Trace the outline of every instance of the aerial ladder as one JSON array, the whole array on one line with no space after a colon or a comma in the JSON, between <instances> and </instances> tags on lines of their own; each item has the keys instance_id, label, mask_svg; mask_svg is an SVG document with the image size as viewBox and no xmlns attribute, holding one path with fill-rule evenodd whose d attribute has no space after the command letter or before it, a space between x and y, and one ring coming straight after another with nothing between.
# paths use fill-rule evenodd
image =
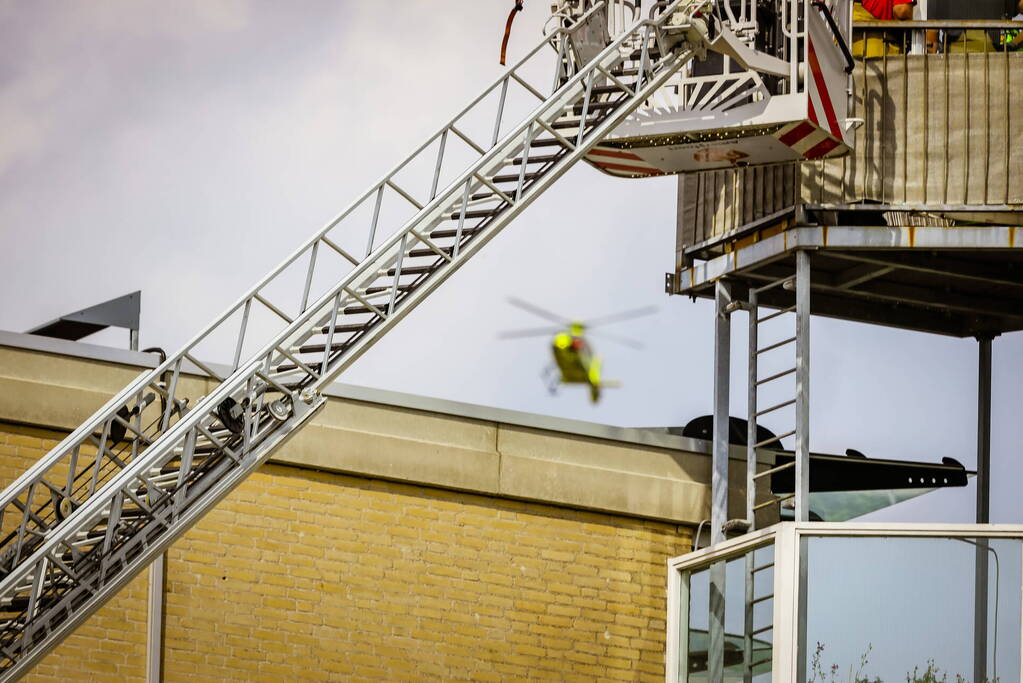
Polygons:
<instances>
[{"instance_id":1,"label":"aerial ladder","mask_svg":"<svg viewBox=\"0 0 1023 683\"><path fill-rule=\"evenodd\" d=\"M312 237L177 352L132 382L0 494L0 680L13 680L23 674L221 500L325 406L324 389L577 162L581 160L695 60L718 48L738 70L765 71L778 81L796 76L790 62L758 50L748 16L735 34L729 27L736 20L710 0L660 0L645 17L623 0L561 0L552 18L555 26L538 45L433 136ZM553 84L535 85L533 63L549 46L557 53ZM417 164L433 170L424 188L403 186L403 171ZM227 368L203 361L203 348L231 349ZM529 113L512 126L506 122L512 102L531 98ZM468 121L490 120L486 139L467 133ZM805 0L777 0L793 9L809 6ZM426 343L408 350L412 356L428 352ZM452 164L469 156L469 165L451 170ZM626 5L633 15L622 22Z\"/></svg>"}]
</instances>

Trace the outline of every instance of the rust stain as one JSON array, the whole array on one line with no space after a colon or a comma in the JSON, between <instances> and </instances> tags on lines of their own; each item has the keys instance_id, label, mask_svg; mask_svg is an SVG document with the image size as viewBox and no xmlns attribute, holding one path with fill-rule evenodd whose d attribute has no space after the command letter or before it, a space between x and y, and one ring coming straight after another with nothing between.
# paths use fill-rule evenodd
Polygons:
<instances>
[{"instance_id":1,"label":"rust stain","mask_svg":"<svg viewBox=\"0 0 1023 683\"><path fill-rule=\"evenodd\" d=\"M1009 227L1008 244L1010 248L1015 248L1015 242L1016 232L1017 228L1013 227Z\"/></svg>"},{"instance_id":2,"label":"rust stain","mask_svg":"<svg viewBox=\"0 0 1023 683\"><path fill-rule=\"evenodd\" d=\"M915 226L908 226L909 246L911 247L915 247L915 233L916 229Z\"/></svg>"},{"instance_id":3,"label":"rust stain","mask_svg":"<svg viewBox=\"0 0 1023 683\"><path fill-rule=\"evenodd\" d=\"M828 225L823 225L822 228L822 246L827 248L828 244Z\"/></svg>"}]
</instances>

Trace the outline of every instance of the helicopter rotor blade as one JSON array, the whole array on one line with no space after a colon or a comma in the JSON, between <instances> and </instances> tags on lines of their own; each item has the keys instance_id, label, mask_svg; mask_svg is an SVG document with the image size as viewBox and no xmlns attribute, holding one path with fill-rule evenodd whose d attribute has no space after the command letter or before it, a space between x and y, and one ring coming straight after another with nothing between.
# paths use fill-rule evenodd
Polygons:
<instances>
[{"instance_id":1,"label":"helicopter rotor blade","mask_svg":"<svg viewBox=\"0 0 1023 683\"><path fill-rule=\"evenodd\" d=\"M563 317L518 298L514 297L509 297L508 302L513 305L529 312L539 317L552 321L559 325L564 326L570 325L571 321Z\"/></svg>"},{"instance_id":2,"label":"helicopter rotor blade","mask_svg":"<svg viewBox=\"0 0 1023 683\"><path fill-rule=\"evenodd\" d=\"M647 306L640 308L624 311L600 317L587 321L586 325L588 329L603 325L611 324L654 314L660 309L656 306Z\"/></svg>"},{"instance_id":3,"label":"helicopter rotor blade","mask_svg":"<svg viewBox=\"0 0 1023 683\"><path fill-rule=\"evenodd\" d=\"M531 328L516 330L503 331L498 333L498 338L503 339L509 339L553 335L560 331L561 328L549 327Z\"/></svg>"},{"instance_id":4,"label":"helicopter rotor blade","mask_svg":"<svg viewBox=\"0 0 1023 683\"><path fill-rule=\"evenodd\" d=\"M592 336L610 340L619 343L635 350L643 350L645 347L643 343L628 337L613 334L603 331L591 331L587 333Z\"/></svg>"}]
</instances>

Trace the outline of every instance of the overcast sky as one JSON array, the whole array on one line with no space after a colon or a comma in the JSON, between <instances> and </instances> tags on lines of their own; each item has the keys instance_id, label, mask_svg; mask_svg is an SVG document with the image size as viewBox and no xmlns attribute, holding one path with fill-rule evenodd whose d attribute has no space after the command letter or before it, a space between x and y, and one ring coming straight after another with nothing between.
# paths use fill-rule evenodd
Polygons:
<instances>
[{"instance_id":1,"label":"overcast sky","mask_svg":"<svg viewBox=\"0 0 1023 683\"><path fill-rule=\"evenodd\" d=\"M0 273L0 328L20 332L57 316L140 288L143 292L142 344L176 348L436 129L501 72L496 58L510 1L282 2L235 0L0 1ZM663 295L663 274L673 268L675 179L632 181L609 178L583 165L574 169L354 366L341 381L447 399L627 426L678 425L711 410L712 319L709 304ZM838 453L851 446L871 456L935 461L949 455L972 467L975 461L976 343L825 320L813 320L813 449ZM543 324L505 302L513 294L565 315L586 318L655 303L659 314L612 329L647 342L644 352L599 342L608 376L625 382L596 408L574 387L550 398L538 378L549 358L545 340L497 341L498 331ZM1019 405L1023 343L1019 334L995 340L994 519L1023 522L1016 491L1023 431ZM971 522L971 494L953 490L898 506L899 518ZM529 1L517 21L508 54L514 59L537 42L548 3ZM743 317L736 317L733 411L745 414ZM125 347L125 332L99 334L90 341ZM792 427L781 419L766 425L782 433Z\"/></svg>"}]
</instances>

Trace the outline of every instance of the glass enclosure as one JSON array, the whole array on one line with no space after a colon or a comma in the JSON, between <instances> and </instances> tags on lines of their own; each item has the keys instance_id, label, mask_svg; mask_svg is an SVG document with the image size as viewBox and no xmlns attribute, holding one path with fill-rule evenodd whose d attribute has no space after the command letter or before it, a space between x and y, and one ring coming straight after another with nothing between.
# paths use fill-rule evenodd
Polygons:
<instances>
[{"instance_id":1,"label":"glass enclosure","mask_svg":"<svg viewBox=\"0 0 1023 683\"><path fill-rule=\"evenodd\" d=\"M718 638L722 644L723 656L721 663L724 681L743 681L748 670L752 681L763 683L771 680L774 574L774 547L770 545L751 550L735 558L715 562L710 567L689 574L688 634L685 646L688 681L708 681L711 645Z\"/></svg>"},{"instance_id":2,"label":"glass enclosure","mask_svg":"<svg viewBox=\"0 0 1023 683\"><path fill-rule=\"evenodd\" d=\"M1023 527L1004 525L916 525L785 523L672 560L670 567L667 680L672 682L827 683L946 683L1023 681L1021 650L1023 607Z\"/></svg>"},{"instance_id":3,"label":"glass enclosure","mask_svg":"<svg viewBox=\"0 0 1023 683\"><path fill-rule=\"evenodd\" d=\"M1017 539L869 537L810 537L802 539L807 564L805 624L805 643L802 663L807 681L943 681L974 680L975 635L985 659L983 677L989 680L1020 681L1021 562L1023 543Z\"/></svg>"}]
</instances>

